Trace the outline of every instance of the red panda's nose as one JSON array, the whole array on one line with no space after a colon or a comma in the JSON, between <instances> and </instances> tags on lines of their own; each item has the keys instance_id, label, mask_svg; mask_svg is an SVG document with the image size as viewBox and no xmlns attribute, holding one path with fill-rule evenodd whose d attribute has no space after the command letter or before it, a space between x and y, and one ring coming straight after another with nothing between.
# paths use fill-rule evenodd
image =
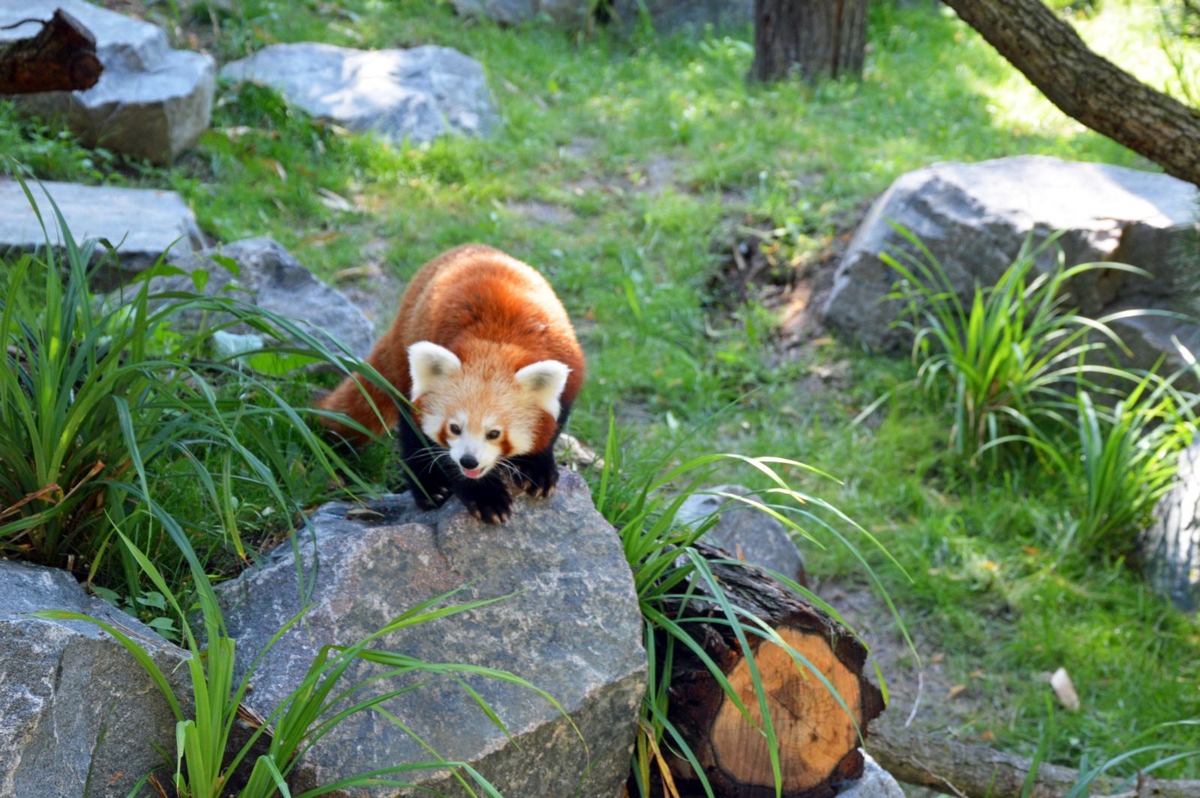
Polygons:
<instances>
[{"instance_id":1,"label":"red panda's nose","mask_svg":"<svg viewBox=\"0 0 1200 798\"><path fill-rule=\"evenodd\" d=\"M471 470L476 469L479 465L478 461L472 454L465 454L458 460L463 469Z\"/></svg>"}]
</instances>

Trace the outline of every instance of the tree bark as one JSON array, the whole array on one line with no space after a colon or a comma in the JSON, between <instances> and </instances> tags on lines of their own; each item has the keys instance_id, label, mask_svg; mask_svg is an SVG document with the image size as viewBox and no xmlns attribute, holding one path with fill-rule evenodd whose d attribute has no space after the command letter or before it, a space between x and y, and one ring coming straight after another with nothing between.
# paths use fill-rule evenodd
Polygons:
<instances>
[{"instance_id":1,"label":"tree bark","mask_svg":"<svg viewBox=\"0 0 1200 798\"><path fill-rule=\"evenodd\" d=\"M772 82L787 78L793 69L798 69L804 79L811 82L823 77L861 77L865 54L867 0L754 0L755 54L749 77L759 82Z\"/></svg>"},{"instance_id":2,"label":"tree bark","mask_svg":"<svg viewBox=\"0 0 1200 798\"><path fill-rule=\"evenodd\" d=\"M1167 173L1200 186L1200 112L1148 86L1089 49L1073 28L1039 0L944 0L1065 114L1160 165Z\"/></svg>"},{"instance_id":3,"label":"tree bark","mask_svg":"<svg viewBox=\"0 0 1200 798\"><path fill-rule=\"evenodd\" d=\"M757 568L709 563L731 603L760 617L811 664L799 666L783 648L756 635L748 635L779 745L784 798L824 798L836 794L836 782L861 775L863 766L859 733L867 734L869 722L884 710L881 691L862 674L867 652L861 643L842 626ZM666 607L667 616L694 619L682 625L720 667L755 722L748 723L700 659L677 643L671 678L669 717L690 745L716 794L725 798L764 798L775 795L768 744L757 726L763 723L748 664L721 608L701 595ZM696 790L700 782L686 759L676 758L671 764L676 784L687 790ZM734 558L722 550L699 543L697 547L709 561ZM835 687L845 707L809 668L817 670Z\"/></svg>"},{"instance_id":4,"label":"tree bark","mask_svg":"<svg viewBox=\"0 0 1200 798\"><path fill-rule=\"evenodd\" d=\"M91 32L72 16L59 9L35 36L0 43L0 94L15 94L88 89L95 85L104 69L96 55L96 42Z\"/></svg>"},{"instance_id":5,"label":"tree bark","mask_svg":"<svg viewBox=\"0 0 1200 798\"><path fill-rule=\"evenodd\" d=\"M935 737L884 723L875 728L867 742L867 750L877 762L897 779L906 783L925 787L959 798L1021 798L1028 775L1033 768L1031 760L982 746L966 744L941 737ZM1194 798L1200 795L1200 781L1143 779L1139 789L1121 793L1113 778L1102 776L1093 781L1087 794L1096 798ZM1080 772L1069 768L1043 763L1038 768L1027 798L1063 798L1080 779Z\"/></svg>"}]
</instances>

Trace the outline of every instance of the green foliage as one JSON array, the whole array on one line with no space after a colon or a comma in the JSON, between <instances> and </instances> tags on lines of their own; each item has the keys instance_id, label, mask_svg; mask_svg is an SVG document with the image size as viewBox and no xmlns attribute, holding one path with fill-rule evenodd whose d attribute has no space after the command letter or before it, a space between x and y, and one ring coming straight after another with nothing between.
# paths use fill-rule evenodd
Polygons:
<instances>
[{"instance_id":1,"label":"green foliage","mask_svg":"<svg viewBox=\"0 0 1200 798\"><path fill-rule=\"evenodd\" d=\"M161 264L150 271L119 307L105 309L90 293L87 282L97 242L76 243L56 206L55 219L63 241L62 257L49 247L40 258L23 254L6 273L0 309L0 341L6 346L5 368L0 370L0 549L9 555L54 565L68 565L93 577L108 568L107 557L113 550L110 519L121 525L134 508L136 479L191 497L179 504L181 521L193 529L192 542L206 552L224 548L245 562L248 553L239 532L239 495L253 496L258 512L274 513L286 529L296 511L327 488L314 475L344 470L356 479L336 452L306 425L306 411L295 411L270 378L248 373L236 359L216 360L209 355L209 335L241 322L273 340L290 339L301 343L272 347L271 352L342 364L346 356L319 342L293 322L231 299L188 292L151 292L150 277L178 272ZM126 596L141 596L139 569L125 554L117 553ZM162 537L136 523L127 530L145 550L164 554ZM201 332L182 332L174 320L185 311L207 315L213 323ZM211 517L226 521L213 537Z\"/></svg>"},{"instance_id":2,"label":"green foliage","mask_svg":"<svg viewBox=\"0 0 1200 798\"><path fill-rule=\"evenodd\" d=\"M741 502L782 523L795 536L817 541L799 522L806 520L845 545L874 579L874 573L852 543L834 525L848 526L883 551L873 536L823 499L795 491L780 472L799 471L820 473L801 463L777 457L750 457L734 454L714 454L693 458L660 474L645 465L629 467L611 414L602 468L593 477L593 492L597 508L619 531L625 555L630 565L642 615L650 676L642 704L632 772L641 797L655 794L651 784L662 784L668 795L679 795L666 763L664 748L689 761L709 798L714 794L694 753L669 718L670 677L677 650L681 647L700 660L745 720L756 727L768 742L777 795L782 788L780 750L751 639L770 641L784 650L800 669L810 671L846 711L851 713L824 674L777 634L767 622L733 603L712 571L710 565L741 567L746 563L734 559L708 560L695 545L717 520L716 515L692 525L682 525L676 515L689 496L698 491L717 465L735 463L765 476L773 487L747 496L731 493L717 493L730 502ZM749 666L759 722L722 671L688 629L696 622L719 623L730 627ZM836 612L815 595L783 574L772 572L773 577L838 617ZM719 609L716 619L709 610Z\"/></svg>"},{"instance_id":3,"label":"green foliage","mask_svg":"<svg viewBox=\"0 0 1200 798\"><path fill-rule=\"evenodd\" d=\"M1019 438L1035 446L1066 486L1082 486L1073 500L1074 522L1059 544L1076 546L1082 551L1112 558L1133 554L1134 535L1148 523L1153 509L1174 484L1179 454L1192 442L1196 428L1193 408L1197 398L1188 399L1173 389L1171 381L1161 379L1149 374L1110 407L1096 404L1086 389L1077 392L1075 410L1077 438L1072 440L1038 431L1039 437Z\"/></svg>"},{"instance_id":4,"label":"green foliage","mask_svg":"<svg viewBox=\"0 0 1200 798\"><path fill-rule=\"evenodd\" d=\"M1164 767L1185 760L1200 757L1200 751L1167 744L1145 744L1094 765L1085 757L1080 768L1080 777L1063 798L1086 798L1096 792L1097 782L1104 783L1104 791L1116 794L1124 791L1141 789L1144 778ZM1136 777L1131 777L1121 780L1106 775L1109 771L1147 756L1154 757L1152 761L1138 768ZM1195 725L1195 720L1181 724L1169 724L1186 726ZM1157 733L1165 729L1156 729Z\"/></svg>"},{"instance_id":5,"label":"green foliage","mask_svg":"<svg viewBox=\"0 0 1200 798\"><path fill-rule=\"evenodd\" d=\"M1026 245L993 287L976 286L969 309L962 304L943 268L912 234L900 230L925 255L880 256L901 276L892 297L903 300L907 316L896 324L913 334L912 358L917 367L917 383L926 393L948 402L953 418L949 448L955 457L976 466L983 457L1015 449L1016 463L1031 451L1038 456L1052 478L1061 484L1074 518L1057 542L1060 547L1074 547L1090 556L1114 558L1131 553L1134 539L1159 499L1171 488L1178 456L1195 434L1194 402L1173 387L1178 378L1164 379L1152 373L1139 378L1119 368L1092 362L1107 341L1125 347L1104 319L1092 320L1067 307L1070 280L1102 268L1141 272L1133 267L1112 263L1065 266L1060 252L1054 269L1036 274L1037 256L1058 238L1052 235L1039 248ZM1102 390L1113 395L1110 406L1097 405L1092 395Z\"/></svg>"},{"instance_id":6,"label":"green foliage","mask_svg":"<svg viewBox=\"0 0 1200 798\"><path fill-rule=\"evenodd\" d=\"M60 125L51 124L35 119L19 117L11 100L0 100L0 139L5 140L4 155L20 163L44 180L69 180L91 183L102 181L123 183L127 178L116 173L122 160L104 147L90 149L81 147L70 132ZM0 168L7 169L8 163L0 163Z\"/></svg>"},{"instance_id":7,"label":"green foliage","mask_svg":"<svg viewBox=\"0 0 1200 798\"><path fill-rule=\"evenodd\" d=\"M607 407L615 406L623 433L669 466L714 451L768 452L809 463L844 480L823 494L884 539L914 581L885 566L878 574L966 692L944 708L970 701L970 716L947 723L963 736L990 734L1003 749L1027 753L1045 721L1045 685L1029 674L1068 665L1086 699L1080 714L1056 716L1044 760L1074 766L1145 746L1148 733L1194 743L1195 729L1166 722L1200 715L1197 621L1174 612L1126 570L1075 555L1083 487L1007 444L994 451L1005 469L968 469L944 447L947 416L907 390L913 367L820 339L801 350L781 351L754 307L733 319L709 301L736 222L761 228L783 264L807 276L834 255L870 200L904 172L934 163L1033 154L1148 168L1136 155L1067 118L946 7L927 3L871 3L865 80L821 86L747 86L750 29L622 38L602 29L577 37L536 22L513 29L457 17L448 2L356 0L242 0L229 7L183 11L182 29L225 62L272 42L314 40L365 48L434 44L454 47L483 62L504 124L488 141L448 137L430 145L398 146L315 122L260 87L219 85L212 130L168 168L149 168L82 147L56 127L17 119L10 103L0 101L0 149L32 166L39 177L174 188L193 206L206 233L221 241L270 234L316 273L371 294L390 289L377 272L402 280L436 252L469 239L497 244L543 269L572 313L589 357L588 381L572 416L572 432L587 442L604 439ZM216 558L215 572L241 565L224 529L205 523L201 505L228 508L246 536L286 533L293 516L237 465L212 480L218 493L196 498L194 462L219 475L224 461L207 445L195 457L152 467L151 487L166 490L202 560ZM1195 70L1195 49L1182 40L1159 42L1157 7L1108 1L1071 20L1092 47L1154 86L1174 87ZM327 475L304 452L305 443L275 425L263 429L282 440L281 474L314 499ZM126 532L167 572L173 544L140 515ZM833 546L819 556L830 578L856 582L862 566L850 552ZM1057 421L1040 427L1066 441L1078 437L1077 405L1068 384ZM703 434L678 442L678 430L733 403ZM304 389L270 385L292 406L308 405ZM153 586L121 589L150 618L163 611L138 602ZM1197 777L1195 762L1173 762L1162 773ZM790 471L788 481L800 491L821 477ZM1118 762L1117 769L1149 764L1149 754ZM272 397L253 389L251 405L268 408ZM1103 430L1110 403L1094 392ZM861 553L876 567L887 561L869 548ZM122 547L108 534L108 561Z\"/></svg>"},{"instance_id":8,"label":"green foliage","mask_svg":"<svg viewBox=\"0 0 1200 798\"><path fill-rule=\"evenodd\" d=\"M903 301L906 314L896 325L913 333L912 358L919 365L918 384L934 397L949 397L953 418L949 446L956 457L974 464L982 453L992 450L1015 433L1033 431L1060 417L1057 411L1063 397L1062 386L1103 370L1084 361L1088 353L1105 347L1097 335L1123 348L1122 342L1103 321L1093 321L1067 308L1069 280L1103 268L1143 273L1134 267L1112 263L1091 263L1065 268L1061 253L1053 270L1037 273L1038 256L1053 245L1057 234L1034 247L1029 239L993 287L975 286L969 307L964 305L942 266L911 232L897 228L923 255L882 253L880 257L901 277L891 297Z\"/></svg>"}]
</instances>

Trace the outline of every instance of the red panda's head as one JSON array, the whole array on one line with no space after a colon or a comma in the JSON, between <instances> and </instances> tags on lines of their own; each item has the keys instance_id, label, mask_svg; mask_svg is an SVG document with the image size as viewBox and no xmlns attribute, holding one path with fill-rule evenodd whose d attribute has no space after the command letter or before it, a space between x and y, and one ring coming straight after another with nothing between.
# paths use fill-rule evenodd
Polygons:
<instances>
[{"instance_id":1,"label":"red panda's head","mask_svg":"<svg viewBox=\"0 0 1200 798\"><path fill-rule=\"evenodd\" d=\"M548 431L553 429L560 411L560 399L570 371L568 366L556 360L539 361L514 370L501 358L481 358L464 363L450 350L428 341L420 341L408 348L411 382L410 398L417 410L421 431L432 441L447 449L450 458L465 478L478 479L489 473L505 458L536 452L548 443Z\"/></svg>"}]
</instances>

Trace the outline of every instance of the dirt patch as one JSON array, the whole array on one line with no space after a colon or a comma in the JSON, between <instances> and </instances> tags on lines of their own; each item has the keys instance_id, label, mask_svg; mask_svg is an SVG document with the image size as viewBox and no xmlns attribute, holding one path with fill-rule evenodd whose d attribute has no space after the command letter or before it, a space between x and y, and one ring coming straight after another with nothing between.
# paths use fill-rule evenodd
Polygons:
<instances>
[{"instance_id":1,"label":"dirt patch","mask_svg":"<svg viewBox=\"0 0 1200 798\"><path fill-rule=\"evenodd\" d=\"M959 674L946 664L942 645L922 630L919 620L910 617L900 608L913 644L910 648L887 604L870 587L842 579L818 580L812 590L839 612L868 645L870 652L867 670L872 672L877 664L889 692L889 703L885 712L872 724L872 728L909 728L930 736L951 737L963 742L986 746L993 745L990 732L979 725L982 719L994 716L996 695L972 684L980 674ZM907 798L931 798L941 793L906 784L904 788Z\"/></svg>"},{"instance_id":2,"label":"dirt patch","mask_svg":"<svg viewBox=\"0 0 1200 798\"><path fill-rule=\"evenodd\" d=\"M554 226L563 226L578 218L570 208L555 204L533 201L510 202L505 206L511 211L536 223Z\"/></svg>"},{"instance_id":3,"label":"dirt patch","mask_svg":"<svg viewBox=\"0 0 1200 798\"><path fill-rule=\"evenodd\" d=\"M659 196L669 189L685 193L688 189L680 181L679 171L680 163L677 159L661 155L653 155L645 162L638 161L628 164L620 174L608 173L586 175L580 179L567 183L567 188L579 197L591 191L619 197L642 195L653 197Z\"/></svg>"},{"instance_id":4,"label":"dirt patch","mask_svg":"<svg viewBox=\"0 0 1200 798\"><path fill-rule=\"evenodd\" d=\"M780 343L785 350L797 349L826 336L827 332L819 313L832 291L836 269L865 210L847 216L816 250L798 253L784 243L781 231L766 221L748 218L730 226L714 240L711 249L719 258L719 267L710 287L717 311L728 314L749 302L754 302L777 314L780 321Z\"/></svg>"},{"instance_id":5,"label":"dirt patch","mask_svg":"<svg viewBox=\"0 0 1200 798\"><path fill-rule=\"evenodd\" d=\"M943 729L960 724L972 716L968 701L955 701L963 692L956 689L954 679L946 671L943 657L938 645L924 637L916 627L908 629L914 644L910 648L887 604L868 587L838 579L819 581L813 591L840 613L868 644L872 665L878 665L890 693L890 701L886 715L887 722L902 725L909 722L927 730Z\"/></svg>"}]
</instances>

